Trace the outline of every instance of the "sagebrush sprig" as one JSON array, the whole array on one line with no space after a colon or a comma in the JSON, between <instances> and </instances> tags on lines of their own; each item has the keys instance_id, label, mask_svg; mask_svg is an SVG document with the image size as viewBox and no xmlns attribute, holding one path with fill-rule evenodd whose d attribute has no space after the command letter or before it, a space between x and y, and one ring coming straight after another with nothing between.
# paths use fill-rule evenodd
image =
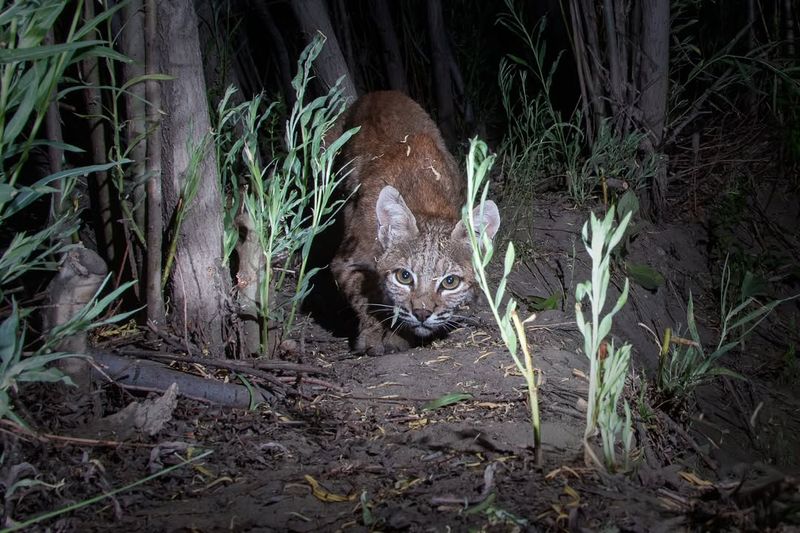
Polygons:
<instances>
[{"instance_id":1,"label":"sagebrush sprig","mask_svg":"<svg viewBox=\"0 0 800 533\"><path fill-rule=\"evenodd\" d=\"M475 218L476 200L478 204L478 214L482 217L488 194L488 182L484 183L496 156L488 154L488 148L485 143L476 138L471 140L467 161L467 201L462 213L462 220L466 227L472 253L472 265L478 285L485 296L504 342L517 368L525 378L528 391L530 412L537 464L541 464L542 456L537 382L532 358L529 349L523 323L519 318L517 312L517 303L513 298L509 298L502 313L502 303L505 296L508 279L515 260L515 252L513 242L509 242L504 259L503 274L495 290L490 287L486 270L494 254L494 244L486 233L478 230ZM517 351L521 346L523 354L521 359Z\"/></svg>"},{"instance_id":2,"label":"sagebrush sprig","mask_svg":"<svg viewBox=\"0 0 800 533\"><path fill-rule=\"evenodd\" d=\"M630 435L630 411L626 402L625 407L626 417L624 425L617 413L617 405L626 379L630 352L629 344L615 350L613 342L606 341L611 329L613 317L627 302L630 281L626 278L622 292L610 312L602 314L606 301L608 288L610 284L610 266L612 251L622 239L632 216L629 212L614 229L614 206L601 221L593 212L582 228L582 240L592 262L591 279L578 284L576 288L576 323L584 339L584 352L590 363L587 417L584 435L584 445L587 463L600 464L591 446L590 440L599 424L601 431L606 464L610 469L615 466L614 445L617 433L622 433L629 449ZM590 305L591 322L586 322L581 303L587 298Z\"/></svg>"},{"instance_id":3,"label":"sagebrush sprig","mask_svg":"<svg viewBox=\"0 0 800 533\"><path fill-rule=\"evenodd\" d=\"M307 91L312 75L312 66L325 43L323 35L317 35L301 54L298 63L298 72L291 84L296 92L295 102L286 119L281 152L273 145L265 146L259 141L272 137L277 126L276 114L281 110L277 102L266 103L263 94L233 107L228 107L233 90L229 89L218 107L217 146L218 160L230 200L226 204L224 245L226 260L234 250L240 232L235 222L241 210L250 218L262 255L262 266L256 295L260 326L262 353L269 349L270 321L281 321L284 335L292 329L298 307L310 290L310 280L318 269L308 269L308 260L314 238L331 224L334 216L343 205L345 198L335 196L335 192L347 175L347 171L334 168L335 156L341 147L358 129L348 130L326 145L326 136L346 106L340 82L331 88L326 95L309 100ZM282 287L285 272L296 262L294 292L285 309L277 307L271 292ZM238 158L243 164L246 179L243 183L236 172Z\"/></svg>"}]
</instances>

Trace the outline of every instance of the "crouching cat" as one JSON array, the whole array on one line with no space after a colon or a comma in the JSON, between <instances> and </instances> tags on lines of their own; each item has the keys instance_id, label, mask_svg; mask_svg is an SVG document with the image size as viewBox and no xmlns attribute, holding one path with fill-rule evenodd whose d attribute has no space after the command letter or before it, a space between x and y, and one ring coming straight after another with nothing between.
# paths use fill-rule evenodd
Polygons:
<instances>
[{"instance_id":1,"label":"crouching cat","mask_svg":"<svg viewBox=\"0 0 800 533\"><path fill-rule=\"evenodd\" d=\"M359 323L353 349L373 355L402 351L436 336L441 336L456 325L455 309L475 298L475 281L467 232L460 218L465 199L466 184L435 123L419 105L400 92L375 92L363 96L343 115L336 129L342 131L360 125L360 131L342 148L341 161L351 161L352 171L346 181L348 192L355 191L343 211L343 239L330 266L336 283L356 313ZM487 201L481 219L478 207L475 211L477 229L494 238L500 222L497 208L493 201Z\"/></svg>"}]
</instances>

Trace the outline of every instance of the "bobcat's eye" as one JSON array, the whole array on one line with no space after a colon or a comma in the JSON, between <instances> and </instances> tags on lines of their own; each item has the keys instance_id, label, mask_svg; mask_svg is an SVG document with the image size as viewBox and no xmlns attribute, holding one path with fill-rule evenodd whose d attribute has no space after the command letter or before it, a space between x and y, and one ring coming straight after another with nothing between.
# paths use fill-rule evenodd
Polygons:
<instances>
[{"instance_id":1,"label":"bobcat's eye","mask_svg":"<svg viewBox=\"0 0 800 533\"><path fill-rule=\"evenodd\" d=\"M408 270L404 269L398 269L394 272L396 280L403 285L411 285L413 282L413 276Z\"/></svg>"},{"instance_id":2,"label":"bobcat's eye","mask_svg":"<svg viewBox=\"0 0 800 533\"><path fill-rule=\"evenodd\" d=\"M440 286L444 290L452 290L458 287L461 282L461 278L455 275L448 275L442 279Z\"/></svg>"}]
</instances>

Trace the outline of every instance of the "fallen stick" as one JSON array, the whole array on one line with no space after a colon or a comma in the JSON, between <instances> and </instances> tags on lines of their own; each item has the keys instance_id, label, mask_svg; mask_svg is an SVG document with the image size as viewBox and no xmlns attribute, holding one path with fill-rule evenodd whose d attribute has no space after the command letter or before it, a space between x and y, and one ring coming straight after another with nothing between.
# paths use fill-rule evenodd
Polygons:
<instances>
[{"instance_id":1,"label":"fallen stick","mask_svg":"<svg viewBox=\"0 0 800 533\"><path fill-rule=\"evenodd\" d=\"M284 361L266 360L243 360L225 359L159 352L133 348L127 348L119 351L139 357L165 359L189 363L194 363L240 371L244 369L256 369L327 375L332 374L329 370L316 366L293 363Z\"/></svg>"},{"instance_id":2,"label":"fallen stick","mask_svg":"<svg viewBox=\"0 0 800 533\"><path fill-rule=\"evenodd\" d=\"M171 361L181 362L189 364L198 364L218 368L222 368L258 377L267 381L279 389L283 389L283 383L274 376L266 372L250 366L239 365L234 361L206 357L188 356L136 349L129 349L125 350L121 350L122 353L145 358L167 359Z\"/></svg>"},{"instance_id":3,"label":"fallen stick","mask_svg":"<svg viewBox=\"0 0 800 533\"><path fill-rule=\"evenodd\" d=\"M225 383L174 370L155 362L139 359L133 359L112 354L96 352L90 353L91 357L101 370L93 369L93 378L102 381L110 379L115 383L127 389L163 392L173 384L177 383L180 395L189 398L226 407L247 408L253 403L268 403L275 400L277 394L285 394L284 389L268 392L258 388L253 388L253 398L245 386L231 383Z\"/></svg>"}]
</instances>

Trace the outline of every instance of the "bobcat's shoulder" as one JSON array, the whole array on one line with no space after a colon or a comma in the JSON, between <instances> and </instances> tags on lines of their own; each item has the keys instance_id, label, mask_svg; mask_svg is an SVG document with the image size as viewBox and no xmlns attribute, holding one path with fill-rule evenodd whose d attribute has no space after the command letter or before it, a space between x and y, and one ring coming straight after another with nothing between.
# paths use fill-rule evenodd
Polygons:
<instances>
[{"instance_id":1,"label":"bobcat's shoulder","mask_svg":"<svg viewBox=\"0 0 800 533\"><path fill-rule=\"evenodd\" d=\"M465 197L465 182L436 125L423 109L411 99L397 92L377 92L363 96L343 115L342 130L358 126L360 131L345 145L339 160L349 163L351 172L347 179L348 188L353 194L345 207L343 240L331 267L337 282L359 319L359 329L355 344L356 350L377 353L402 350L422 340L445 332L454 325L454 312L458 306L472 299L474 279L466 233L460 219ZM496 206L492 202L484 212L483 227L493 236L499 224Z\"/></svg>"}]
</instances>

